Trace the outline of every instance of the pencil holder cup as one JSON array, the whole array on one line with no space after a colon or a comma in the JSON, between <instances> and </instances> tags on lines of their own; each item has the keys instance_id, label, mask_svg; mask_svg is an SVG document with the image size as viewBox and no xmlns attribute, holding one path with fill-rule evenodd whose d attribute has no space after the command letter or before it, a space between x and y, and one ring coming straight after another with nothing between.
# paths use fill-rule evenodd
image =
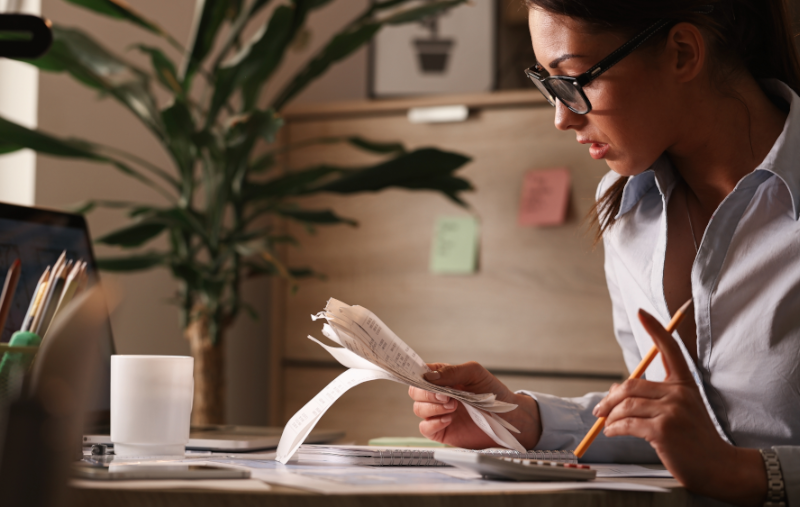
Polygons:
<instances>
[{"instance_id":1,"label":"pencil holder cup","mask_svg":"<svg viewBox=\"0 0 800 509\"><path fill-rule=\"evenodd\" d=\"M35 333L24 331L19 331L13 334L8 344L0 344L0 405L3 409L20 395L24 376L32 364L42 339Z\"/></svg>"}]
</instances>

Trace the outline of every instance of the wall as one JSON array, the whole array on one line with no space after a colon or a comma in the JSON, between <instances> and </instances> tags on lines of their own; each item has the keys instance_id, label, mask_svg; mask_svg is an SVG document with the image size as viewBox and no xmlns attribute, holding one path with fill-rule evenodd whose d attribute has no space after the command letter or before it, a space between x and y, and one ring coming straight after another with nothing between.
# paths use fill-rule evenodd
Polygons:
<instances>
[{"instance_id":1,"label":"wall","mask_svg":"<svg viewBox=\"0 0 800 509\"><path fill-rule=\"evenodd\" d=\"M0 59L0 115L30 128L36 128L38 99L38 70L34 67L9 59ZM35 203L36 154L30 150L22 150L8 154L0 155L0 201L29 206ZM41 0L25 0L20 3L18 12L33 14L40 14ZM0 0L0 12L8 12L12 7L7 0Z\"/></svg>"},{"instance_id":2,"label":"wall","mask_svg":"<svg viewBox=\"0 0 800 509\"><path fill-rule=\"evenodd\" d=\"M66 75L42 73L40 77L39 127L47 132L86 139L127 150L165 168L171 168L167 155L140 122L112 99L104 99ZM175 286L167 270L160 269L124 276L112 276L122 287L124 300L111 319L119 353L188 355L188 346L179 328L177 309L166 302L175 294ZM163 203L162 199L147 188L104 165L39 156L36 180L36 204L45 207L62 208L90 198L112 199ZM229 334L227 353L229 402L227 421L242 424L264 424L268 422L266 395L269 327L243 314ZM112 50L140 66L147 67L148 61L135 51L126 49L134 42L161 46L172 59L178 60L176 52L158 38L129 24L100 16L59 0L46 0L42 14L59 25L81 27ZM292 52L277 76L277 81L287 81L312 51L320 47L331 34L367 5L368 0L339 0L316 12L309 20L311 37L305 50ZM311 86L297 102L363 98L366 88L366 51L362 51L333 69L325 79ZM136 0L134 7L159 23L181 41L189 37L195 0ZM116 211L104 210L88 214L90 230L97 236L125 224L125 217ZM265 280L245 287L245 295L263 318L269 315L269 292ZM116 251L99 246L96 254L107 255Z\"/></svg>"}]
</instances>

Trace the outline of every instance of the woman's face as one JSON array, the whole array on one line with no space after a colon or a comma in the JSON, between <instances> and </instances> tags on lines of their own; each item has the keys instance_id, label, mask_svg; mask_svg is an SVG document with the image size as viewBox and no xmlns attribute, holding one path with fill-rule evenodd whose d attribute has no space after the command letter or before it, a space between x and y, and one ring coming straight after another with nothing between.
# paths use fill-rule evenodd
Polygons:
<instances>
[{"instance_id":1,"label":"woman's face","mask_svg":"<svg viewBox=\"0 0 800 509\"><path fill-rule=\"evenodd\" d=\"M583 88L592 105L592 111L586 115L575 114L557 100L554 126L561 130L575 130L578 143L586 144L593 159L604 159L612 170L624 176L634 175L645 171L674 142L675 120L679 118L677 90L672 86L665 71L666 59L658 46L639 49L623 59L608 71ZM533 48L538 62L552 75L578 76L603 59L627 41L627 36L604 32L590 32L576 20L539 9L531 9L529 19Z\"/></svg>"}]
</instances>

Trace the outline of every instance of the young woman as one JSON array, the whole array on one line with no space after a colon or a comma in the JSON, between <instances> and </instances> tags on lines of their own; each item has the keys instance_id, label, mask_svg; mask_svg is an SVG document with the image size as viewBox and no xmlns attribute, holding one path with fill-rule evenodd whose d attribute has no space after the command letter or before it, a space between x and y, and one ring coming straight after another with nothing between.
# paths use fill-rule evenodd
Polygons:
<instances>
[{"instance_id":1,"label":"young woman","mask_svg":"<svg viewBox=\"0 0 800 509\"><path fill-rule=\"evenodd\" d=\"M655 342L665 361L653 363L644 378L613 386L609 393L567 399L525 391L513 393L477 363L459 365L433 364L429 381L478 393L491 392L520 406L504 417L522 431L518 439L529 449L573 449L599 416L607 416L607 426L583 458L588 461L645 462L659 459L690 491L732 502L753 505L769 502L800 503L800 177L800 71L784 0L528 0L530 28L537 64L526 72L555 107L555 127L573 131L594 159L604 159L612 171L602 179L598 191L597 218L605 249L607 282L613 306L615 333L631 371ZM495 445L473 423L464 409L446 397L410 388L423 436L455 446L482 448ZM690 297L695 306L673 339L661 326Z\"/></svg>"}]
</instances>

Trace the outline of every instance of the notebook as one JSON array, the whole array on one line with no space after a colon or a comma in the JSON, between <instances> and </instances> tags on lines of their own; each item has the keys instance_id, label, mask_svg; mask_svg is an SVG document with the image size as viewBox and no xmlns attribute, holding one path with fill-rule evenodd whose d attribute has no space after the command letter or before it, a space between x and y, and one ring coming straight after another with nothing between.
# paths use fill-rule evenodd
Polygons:
<instances>
[{"instance_id":1,"label":"notebook","mask_svg":"<svg viewBox=\"0 0 800 509\"><path fill-rule=\"evenodd\" d=\"M300 446L294 458L299 462L339 464L366 466L450 466L434 458L434 452L440 448L391 447L311 445L304 444ZM532 450L522 453L509 449L493 448L471 452L477 452L485 455L556 462L561 463L578 463L577 459L571 451L565 450L550 451L542 450ZM454 448L453 450L467 450Z\"/></svg>"}]
</instances>

